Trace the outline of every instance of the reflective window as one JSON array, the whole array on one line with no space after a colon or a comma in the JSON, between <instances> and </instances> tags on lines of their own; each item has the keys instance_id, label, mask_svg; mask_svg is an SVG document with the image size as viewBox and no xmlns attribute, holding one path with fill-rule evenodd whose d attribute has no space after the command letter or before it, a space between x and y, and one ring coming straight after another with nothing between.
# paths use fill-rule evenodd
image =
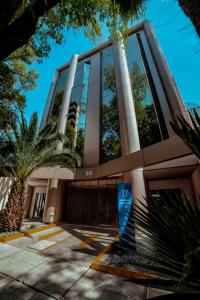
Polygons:
<instances>
[{"instance_id":1,"label":"reflective window","mask_svg":"<svg viewBox=\"0 0 200 300\"><path fill-rule=\"evenodd\" d=\"M59 73L57 81L56 86L54 93L54 99L52 103L53 103L51 112L50 117L50 121L55 122L57 122L59 117L60 111L61 106L64 93L64 90L66 83L68 75L68 68L65 69Z\"/></svg>"},{"instance_id":2,"label":"reflective window","mask_svg":"<svg viewBox=\"0 0 200 300\"><path fill-rule=\"evenodd\" d=\"M71 95L67 126L66 134L67 140L66 146L71 148L75 150L81 157L83 160L84 137L85 137L86 115L86 109L88 94L88 85L90 65L90 60L86 60L78 62L75 76L74 83Z\"/></svg>"},{"instance_id":3,"label":"reflective window","mask_svg":"<svg viewBox=\"0 0 200 300\"><path fill-rule=\"evenodd\" d=\"M102 75L101 88L102 96L101 119L101 162L105 162L109 160L115 159L121 156L120 138L119 123L119 119L117 97L116 84L114 64L113 50L112 45L102 51Z\"/></svg>"},{"instance_id":4,"label":"reflective window","mask_svg":"<svg viewBox=\"0 0 200 300\"><path fill-rule=\"evenodd\" d=\"M159 111L156 111L153 97L149 82L147 76L145 68L141 55L137 40L135 33L134 35L129 36L125 43L125 48L130 77L132 90L133 98L136 114L139 135L141 148L151 145L158 142L162 140L162 136L160 128L159 120L158 115Z\"/></svg>"}]
</instances>

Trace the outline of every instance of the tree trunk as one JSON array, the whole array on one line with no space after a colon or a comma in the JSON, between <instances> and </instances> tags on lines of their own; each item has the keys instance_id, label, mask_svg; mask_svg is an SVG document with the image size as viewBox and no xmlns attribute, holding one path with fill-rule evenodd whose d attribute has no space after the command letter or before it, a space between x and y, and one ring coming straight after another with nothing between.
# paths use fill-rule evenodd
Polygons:
<instances>
[{"instance_id":1,"label":"tree trunk","mask_svg":"<svg viewBox=\"0 0 200 300\"><path fill-rule=\"evenodd\" d=\"M0 232L8 232L21 230L20 229L23 218L24 206L24 182L23 180L19 180L14 182L13 182L6 206L0 214Z\"/></svg>"},{"instance_id":2,"label":"tree trunk","mask_svg":"<svg viewBox=\"0 0 200 300\"><path fill-rule=\"evenodd\" d=\"M44 16L49 10L62 0L36 0L32 2L24 11L21 15L12 22L7 25L7 18L0 20L0 42L1 40L0 49L0 61L1 61L8 57L13 52L27 43L31 37L35 32L37 28L37 24L40 17ZM0 15L6 15L8 6L4 2L1 7L2 13L1 11ZM16 8L13 12L13 17L17 10L17 6L15 4ZM7 1L11 3L11 0Z\"/></svg>"},{"instance_id":3,"label":"tree trunk","mask_svg":"<svg viewBox=\"0 0 200 300\"><path fill-rule=\"evenodd\" d=\"M179 0L179 4L185 13L191 20L196 29L197 33L199 36L200 38L200 1L198 0Z\"/></svg>"}]
</instances>

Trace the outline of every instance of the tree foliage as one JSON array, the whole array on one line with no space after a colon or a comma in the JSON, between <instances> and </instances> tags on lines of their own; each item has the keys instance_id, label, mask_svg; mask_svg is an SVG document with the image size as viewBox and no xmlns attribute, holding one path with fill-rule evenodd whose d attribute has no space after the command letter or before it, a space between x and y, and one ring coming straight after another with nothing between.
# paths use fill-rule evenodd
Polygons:
<instances>
[{"instance_id":1,"label":"tree foliage","mask_svg":"<svg viewBox=\"0 0 200 300\"><path fill-rule=\"evenodd\" d=\"M52 124L47 124L39 133L38 128L38 120L37 113L34 112L28 125L22 112L16 121L17 122L13 122L8 125L1 135L0 146L0 164L1 176L4 176L12 178L13 184L9 198L5 208L1 213L0 220L0 231L6 231L19 230L23 218L24 200L24 187L27 177L34 171L41 167L45 167L60 166L73 169L74 167L78 165L79 157L71 150L65 148L63 151L57 152L56 150L56 146L59 141L63 140L62 136L56 133L55 128Z\"/></svg>"},{"instance_id":2,"label":"tree foliage","mask_svg":"<svg viewBox=\"0 0 200 300\"><path fill-rule=\"evenodd\" d=\"M64 40L63 31L66 28L84 28L99 34L101 30L100 23L106 19L109 25L117 22L120 23L122 22L127 24L127 22L136 17L143 11L145 0L130 1L114 0L90 0L86 1L82 0L71 0L67 1L63 0L24 0L4 0L1 4L0 23L0 37L2 42L0 48L0 60L7 58L11 53L29 42L37 55L39 57L47 56L51 48L49 41L49 38L53 39L56 43L60 43Z\"/></svg>"},{"instance_id":3,"label":"tree foliage","mask_svg":"<svg viewBox=\"0 0 200 300\"><path fill-rule=\"evenodd\" d=\"M144 101L146 98L149 86L147 80L145 73L141 69L138 63L134 62L130 70L130 78L132 89L133 98L137 121L139 134L140 142L142 148L160 141L160 133L153 103L149 104L145 103ZM104 103L102 107L102 124L103 142L102 141L103 154L102 152L103 161L107 161L118 157L121 155L120 138L119 117L117 97L115 76L115 72L114 67L109 67L104 70L105 81L104 85L105 89L112 93L112 97L109 103Z\"/></svg>"},{"instance_id":4,"label":"tree foliage","mask_svg":"<svg viewBox=\"0 0 200 300\"><path fill-rule=\"evenodd\" d=\"M178 114L177 119L172 122L171 123L173 130L177 133L175 134L179 135L186 145L190 147L193 152L200 160L200 117L196 110L194 108L194 114L193 116L190 112L190 118L192 123L189 123L183 116L179 115Z\"/></svg>"}]
</instances>

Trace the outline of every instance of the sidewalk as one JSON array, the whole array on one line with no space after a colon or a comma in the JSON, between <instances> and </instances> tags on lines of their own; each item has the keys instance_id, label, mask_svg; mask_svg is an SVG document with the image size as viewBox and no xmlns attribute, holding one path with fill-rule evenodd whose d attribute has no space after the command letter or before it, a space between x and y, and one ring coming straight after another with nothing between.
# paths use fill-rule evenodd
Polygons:
<instances>
[{"instance_id":1,"label":"sidewalk","mask_svg":"<svg viewBox=\"0 0 200 300\"><path fill-rule=\"evenodd\" d=\"M8 300L12 299L21 300L27 300L31 299L35 300L70 299L85 299L120 300L131 299L138 300L153 299L157 296L167 292L157 290L129 282L126 278L116 276L89 269L92 261L104 248L108 244L112 241L116 233L113 229L92 228L65 224L51 231L49 229L29 237L24 237L6 244L0 243L0 300ZM47 246L40 250L39 243ZM55 233L57 229L58 234Z\"/></svg>"}]
</instances>

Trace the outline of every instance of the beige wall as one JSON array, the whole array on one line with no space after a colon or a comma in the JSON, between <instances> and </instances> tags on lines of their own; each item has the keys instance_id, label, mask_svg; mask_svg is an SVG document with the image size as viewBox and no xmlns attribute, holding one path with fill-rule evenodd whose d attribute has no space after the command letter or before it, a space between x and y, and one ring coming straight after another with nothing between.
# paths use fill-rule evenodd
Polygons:
<instances>
[{"instance_id":1,"label":"beige wall","mask_svg":"<svg viewBox=\"0 0 200 300\"><path fill-rule=\"evenodd\" d=\"M181 189L187 196L191 196L193 195L193 191L189 176L188 178L183 178L169 179L150 181L148 182L149 190L154 190L171 189Z\"/></svg>"},{"instance_id":2,"label":"beige wall","mask_svg":"<svg viewBox=\"0 0 200 300\"><path fill-rule=\"evenodd\" d=\"M44 211L43 220L45 223L49 223L50 221L50 217L52 217L52 221L55 222L61 221L63 216L64 196L64 186L63 182L59 181L58 180L57 186L53 187L51 187L51 182L49 182L46 199Z\"/></svg>"},{"instance_id":3,"label":"beige wall","mask_svg":"<svg viewBox=\"0 0 200 300\"><path fill-rule=\"evenodd\" d=\"M33 194L34 188L31 186L27 184L25 188L25 197L24 212L24 217L29 217L30 215L30 211L32 203L33 198Z\"/></svg>"}]
</instances>

